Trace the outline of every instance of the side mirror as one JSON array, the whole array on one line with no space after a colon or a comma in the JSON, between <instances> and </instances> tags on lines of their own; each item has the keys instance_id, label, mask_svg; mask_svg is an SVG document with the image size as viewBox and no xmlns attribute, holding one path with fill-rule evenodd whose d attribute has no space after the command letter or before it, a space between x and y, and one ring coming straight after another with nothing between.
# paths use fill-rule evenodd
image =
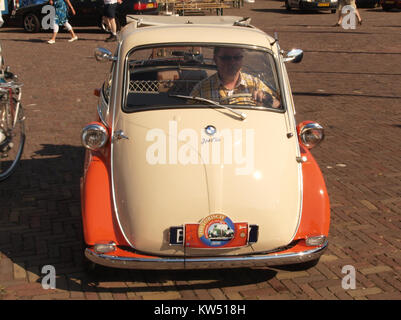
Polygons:
<instances>
[{"instance_id":1,"label":"side mirror","mask_svg":"<svg viewBox=\"0 0 401 320\"><path fill-rule=\"evenodd\" d=\"M104 48L96 48L94 54L95 57L97 61L102 62L112 61L116 61L117 59L117 57L113 56L111 52L108 50Z\"/></svg>"},{"instance_id":2,"label":"side mirror","mask_svg":"<svg viewBox=\"0 0 401 320\"><path fill-rule=\"evenodd\" d=\"M302 60L303 56L303 50L299 49L293 49L289 51L284 58L284 62L287 62L298 63Z\"/></svg>"}]
</instances>

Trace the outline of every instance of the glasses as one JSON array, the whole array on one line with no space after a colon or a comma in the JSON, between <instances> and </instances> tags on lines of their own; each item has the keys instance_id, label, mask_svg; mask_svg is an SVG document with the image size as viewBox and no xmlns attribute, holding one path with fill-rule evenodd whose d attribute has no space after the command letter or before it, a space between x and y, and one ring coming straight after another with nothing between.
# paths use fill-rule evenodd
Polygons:
<instances>
[{"instance_id":1,"label":"glasses","mask_svg":"<svg viewBox=\"0 0 401 320\"><path fill-rule=\"evenodd\" d=\"M232 61L230 60L239 61L243 59L243 55L229 56L231 55L226 55L222 56L218 56L218 58L225 62Z\"/></svg>"}]
</instances>

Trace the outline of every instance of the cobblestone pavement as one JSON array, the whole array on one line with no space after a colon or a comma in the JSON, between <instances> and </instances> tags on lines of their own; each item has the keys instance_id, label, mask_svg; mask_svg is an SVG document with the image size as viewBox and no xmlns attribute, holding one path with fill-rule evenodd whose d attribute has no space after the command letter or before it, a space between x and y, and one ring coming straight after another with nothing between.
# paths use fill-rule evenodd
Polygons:
<instances>
[{"instance_id":1,"label":"cobblestone pavement","mask_svg":"<svg viewBox=\"0 0 401 320\"><path fill-rule=\"evenodd\" d=\"M335 29L336 15L325 12L286 12L281 1L257 0L255 4L245 4L245 8L225 10L225 14L251 16L253 24L270 33L277 31L282 49L301 48L305 51L303 63L288 65L297 111L297 121L314 120L326 127L326 140L313 151L325 176L332 207L332 218L329 247L318 265L306 271L289 271L276 268L205 271L141 271L105 269L94 275L85 274L83 267L79 182L83 163L83 149L80 144L80 129L95 117L97 100L92 90L100 86L110 65L95 63L93 49L99 45L113 50L115 45L102 42L106 36L93 28L75 28L80 41L68 43L69 34L60 33L55 45L44 43L51 35L47 33L28 34L17 28L2 28L0 36L6 62L17 73L24 84L23 103L25 107L27 140L24 155L17 172L0 186L0 299L260 299L401 299L401 281L400 275L401 151L401 69L401 12L384 12L380 8L360 10L364 20L363 25L354 30ZM41 285L43 265L54 265L57 273L56 289L44 290ZM347 265L355 266L357 288L345 290L341 285L343 277L342 268Z\"/></svg>"}]
</instances>

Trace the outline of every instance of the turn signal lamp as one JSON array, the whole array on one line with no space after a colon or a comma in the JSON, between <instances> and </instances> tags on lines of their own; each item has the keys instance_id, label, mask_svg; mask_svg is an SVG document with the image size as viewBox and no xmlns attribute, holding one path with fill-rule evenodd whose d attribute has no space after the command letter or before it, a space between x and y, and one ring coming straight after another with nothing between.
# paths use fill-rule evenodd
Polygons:
<instances>
[{"instance_id":1,"label":"turn signal lamp","mask_svg":"<svg viewBox=\"0 0 401 320\"><path fill-rule=\"evenodd\" d=\"M116 244L113 242L102 242L98 243L95 243L94 246L94 251L101 254L108 253L112 252L116 250Z\"/></svg>"},{"instance_id":2,"label":"turn signal lamp","mask_svg":"<svg viewBox=\"0 0 401 320\"><path fill-rule=\"evenodd\" d=\"M306 239L306 245L309 246L321 246L325 243L326 239L326 236L322 235L317 236L311 237L310 237Z\"/></svg>"}]
</instances>

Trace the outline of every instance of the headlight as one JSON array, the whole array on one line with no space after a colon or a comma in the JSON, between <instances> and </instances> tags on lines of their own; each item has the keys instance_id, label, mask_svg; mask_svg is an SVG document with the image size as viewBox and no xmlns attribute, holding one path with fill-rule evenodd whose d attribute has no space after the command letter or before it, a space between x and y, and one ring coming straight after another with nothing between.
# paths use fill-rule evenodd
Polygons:
<instances>
[{"instance_id":1,"label":"headlight","mask_svg":"<svg viewBox=\"0 0 401 320\"><path fill-rule=\"evenodd\" d=\"M314 147L320 143L324 138L324 130L322 126L321 126L317 123L309 121L300 124L298 128L298 133L302 143L309 149L313 148Z\"/></svg>"},{"instance_id":2,"label":"headlight","mask_svg":"<svg viewBox=\"0 0 401 320\"><path fill-rule=\"evenodd\" d=\"M108 134L107 129L101 124L97 123L93 123L88 125L82 130L82 135L81 137L83 146L91 150L97 150L103 147L106 143L108 139Z\"/></svg>"}]
</instances>

